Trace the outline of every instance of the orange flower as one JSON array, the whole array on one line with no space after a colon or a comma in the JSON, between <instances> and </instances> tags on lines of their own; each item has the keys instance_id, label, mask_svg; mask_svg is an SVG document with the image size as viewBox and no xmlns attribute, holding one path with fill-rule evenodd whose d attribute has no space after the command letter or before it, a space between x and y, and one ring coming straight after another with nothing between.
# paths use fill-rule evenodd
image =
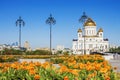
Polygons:
<instances>
[{"instance_id":1,"label":"orange flower","mask_svg":"<svg viewBox=\"0 0 120 80\"><path fill-rule=\"evenodd\" d=\"M105 73L109 70L106 68L101 68L100 71L101 73Z\"/></svg>"},{"instance_id":2,"label":"orange flower","mask_svg":"<svg viewBox=\"0 0 120 80\"><path fill-rule=\"evenodd\" d=\"M37 66L41 66L41 63L39 62L35 62L36 67Z\"/></svg>"},{"instance_id":3,"label":"orange flower","mask_svg":"<svg viewBox=\"0 0 120 80\"><path fill-rule=\"evenodd\" d=\"M59 62L59 66L62 66L61 62L60 64Z\"/></svg>"},{"instance_id":4,"label":"orange flower","mask_svg":"<svg viewBox=\"0 0 120 80\"><path fill-rule=\"evenodd\" d=\"M2 70L2 72L6 72L8 69L8 67L4 67Z\"/></svg>"},{"instance_id":5,"label":"orange flower","mask_svg":"<svg viewBox=\"0 0 120 80\"><path fill-rule=\"evenodd\" d=\"M105 80L110 80L110 78L111 77L107 76L106 75Z\"/></svg>"},{"instance_id":6,"label":"orange flower","mask_svg":"<svg viewBox=\"0 0 120 80\"><path fill-rule=\"evenodd\" d=\"M12 65L11 63L11 67L15 69L17 68L17 65L13 63Z\"/></svg>"},{"instance_id":7,"label":"orange flower","mask_svg":"<svg viewBox=\"0 0 120 80\"><path fill-rule=\"evenodd\" d=\"M89 72L90 71L93 69L93 66L89 65L90 66L86 66L86 68Z\"/></svg>"},{"instance_id":8,"label":"orange flower","mask_svg":"<svg viewBox=\"0 0 120 80\"><path fill-rule=\"evenodd\" d=\"M64 80L69 80L68 76L66 76L65 75Z\"/></svg>"},{"instance_id":9,"label":"orange flower","mask_svg":"<svg viewBox=\"0 0 120 80\"><path fill-rule=\"evenodd\" d=\"M24 61L20 64L24 65L28 64L27 61Z\"/></svg>"},{"instance_id":10,"label":"orange flower","mask_svg":"<svg viewBox=\"0 0 120 80\"><path fill-rule=\"evenodd\" d=\"M10 64L8 63L4 63L5 68L6 67L10 67Z\"/></svg>"},{"instance_id":11,"label":"orange flower","mask_svg":"<svg viewBox=\"0 0 120 80\"><path fill-rule=\"evenodd\" d=\"M96 75L95 71L94 73L89 74L88 77L89 78L95 77Z\"/></svg>"},{"instance_id":12,"label":"orange flower","mask_svg":"<svg viewBox=\"0 0 120 80\"><path fill-rule=\"evenodd\" d=\"M40 75L36 74L34 77L35 80L39 80L40 79Z\"/></svg>"},{"instance_id":13,"label":"orange flower","mask_svg":"<svg viewBox=\"0 0 120 80\"><path fill-rule=\"evenodd\" d=\"M29 70L29 74L34 75L36 73L35 70Z\"/></svg>"},{"instance_id":14,"label":"orange flower","mask_svg":"<svg viewBox=\"0 0 120 80\"><path fill-rule=\"evenodd\" d=\"M78 70L75 69L70 72L76 76L80 75L78 74Z\"/></svg>"},{"instance_id":15,"label":"orange flower","mask_svg":"<svg viewBox=\"0 0 120 80\"><path fill-rule=\"evenodd\" d=\"M67 72L68 70L67 66L64 66L64 65L60 67L59 72L63 73L61 72Z\"/></svg>"},{"instance_id":16,"label":"orange flower","mask_svg":"<svg viewBox=\"0 0 120 80\"><path fill-rule=\"evenodd\" d=\"M0 67L2 67L2 63L0 63Z\"/></svg>"},{"instance_id":17,"label":"orange flower","mask_svg":"<svg viewBox=\"0 0 120 80\"><path fill-rule=\"evenodd\" d=\"M48 62L46 62L41 65L41 66L46 69L49 68L50 68L50 63Z\"/></svg>"},{"instance_id":18,"label":"orange flower","mask_svg":"<svg viewBox=\"0 0 120 80\"><path fill-rule=\"evenodd\" d=\"M80 66L77 64L73 66L75 69L76 69Z\"/></svg>"},{"instance_id":19,"label":"orange flower","mask_svg":"<svg viewBox=\"0 0 120 80\"><path fill-rule=\"evenodd\" d=\"M95 63L94 66L95 66L95 70L100 70L101 66L100 62L99 64L97 63Z\"/></svg>"},{"instance_id":20,"label":"orange flower","mask_svg":"<svg viewBox=\"0 0 120 80\"><path fill-rule=\"evenodd\" d=\"M79 65L80 69L81 69L85 68L85 64L81 63Z\"/></svg>"}]
</instances>

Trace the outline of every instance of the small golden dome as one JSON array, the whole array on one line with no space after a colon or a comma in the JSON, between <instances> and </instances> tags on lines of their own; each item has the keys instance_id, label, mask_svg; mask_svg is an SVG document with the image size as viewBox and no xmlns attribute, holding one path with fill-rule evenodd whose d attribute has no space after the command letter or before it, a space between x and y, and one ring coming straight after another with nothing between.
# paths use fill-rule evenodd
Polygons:
<instances>
[{"instance_id":1,"label":"small golden dome","mask_svg":"<svg viewBox=\"0 0 120 80\"><path fill-rule=\"evenodd\" d=\"M79 28L78 31L78 33L83 31Z\"/></svg>"},{"instance_id":2,"label":"small golden dome","mask_svg":"<svg viewBox=\"0 0 120 80\"><path fill-rule=\"evenodd\" d=\"M103 29L101 27L98 32L103 32Z\"/></svg>"},{"instance_id":3,"label":"small golden dome","mask_svg":"<svg viewBox=\"0 0 120 80\"><path fill-rule=\"evenodd\" d=\"M96 26L95 22L90 18L88 18L86 22L85 21L84 26Z\"/></svg>"}]
</instances>

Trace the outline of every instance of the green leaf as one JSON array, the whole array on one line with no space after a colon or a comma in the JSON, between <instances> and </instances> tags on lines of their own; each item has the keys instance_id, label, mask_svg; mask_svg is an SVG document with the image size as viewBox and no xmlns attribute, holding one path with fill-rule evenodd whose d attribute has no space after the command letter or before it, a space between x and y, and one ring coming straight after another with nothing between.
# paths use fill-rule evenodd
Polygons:
<instances>
[{"instance_id":1,"label":"green leaf","mask_svg":"<svg viewBox=\"0 0 120 80\"><path fill-rule=\"evenodd\" d=\"M32 80L30 75L26 74L26 79L28 80Z\"/></svg>"}]
</instances>

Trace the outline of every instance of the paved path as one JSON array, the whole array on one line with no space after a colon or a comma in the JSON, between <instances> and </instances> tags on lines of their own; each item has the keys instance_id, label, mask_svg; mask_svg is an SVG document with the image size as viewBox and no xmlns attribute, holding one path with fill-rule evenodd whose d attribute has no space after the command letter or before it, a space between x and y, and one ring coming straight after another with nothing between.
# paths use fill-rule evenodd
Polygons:
<instances>
[{"instance_id":1,"label":"paved path","mask_svg":"<svg viewBox=\"0 0 120 80\"><path fill-rule=\"evenodd\" d=\"M117 70L114 72L120 72L120 60L111 60L109 61L112 66L113 67L117 67Z\"/></svg>"},{"instance_id":2,"label":"paved path","mask_svg":"<svg viewBox=\"0 0 120 80\"><path fill-rule=\"evenodd\" d=\"M116 69L115 72L120 72L120 54L119 57L118 55L116 59L109 60L109 61L112 66L113 67L117 67L117 71Z\"/></svg>"}]
</instances>

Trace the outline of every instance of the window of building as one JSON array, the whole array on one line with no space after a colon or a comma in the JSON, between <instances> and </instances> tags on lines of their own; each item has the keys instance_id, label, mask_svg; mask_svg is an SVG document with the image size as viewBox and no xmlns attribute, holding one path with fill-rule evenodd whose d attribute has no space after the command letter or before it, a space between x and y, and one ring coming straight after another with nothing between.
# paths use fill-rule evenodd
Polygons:
<instances>
[{"instance_id":1,"label":"window of building","mask_svg":"<svg viewBox=\"0 0 120 80\"><path fill-rule=\"evenodd\" d=\"M75 49L77 49L77 45L75 45Z\"/></svg>"},{"instance_id":2,"label":"window of building","mask_svg":"<svg viewBox=\"0 0 120 80\"><path fill-rule=\"evenodd\" d=\"M90 33L91 35L91 31L90 29Z\"/></svg>"},{"instance_id":3,"label":"window of building","mask_svg":"<svg viewBox=\"0 0 120 80\"><path fill-rule=\"evenodd\" d=\"M81 34L79 34L79 37L81 37Z\"/></svg>"},{"instance_id":4,"label":"window of building","mask_svg":"<svg viewBox=\"0 0 120 80\"><path fill-rule=\"evenodd\" d=\"M96 49L98 45L96 43Z\"/></svg>"},{"instance_id":5,"label":"window of building","mask_svg":"<svg viewBox=\"0 0 120 80\"><path fill-rule=\"evenodd\" d=\"M89 44L89 48L93 48L93 44Z\"/></svg>"},{"instance_id":6,"label":"window of building","mask_svg":"<svg viewBox=\"0 0 120 80\"><path fill-rule=\"evenodd\" d=\"M80 50L81 46L79 43L79 48Z\"/></svg>"},{"instance_id":7,"label":"window of building","mask_svg":"<svg viewBox=\"0 0 120 80\"><path fill-rule=\"evenodd\" d=\"M91 38L90 41L92 40Z\"/></svg>"},{"instance_id":8,"label":"window of building","mask_svg":"<svg viewBox=\"0 0 120 80\"><path fill-rule=\"evenodd\" d=\"M107 45L105 45L105 48L107 48Z\"/></svg>"}]
</instances>

